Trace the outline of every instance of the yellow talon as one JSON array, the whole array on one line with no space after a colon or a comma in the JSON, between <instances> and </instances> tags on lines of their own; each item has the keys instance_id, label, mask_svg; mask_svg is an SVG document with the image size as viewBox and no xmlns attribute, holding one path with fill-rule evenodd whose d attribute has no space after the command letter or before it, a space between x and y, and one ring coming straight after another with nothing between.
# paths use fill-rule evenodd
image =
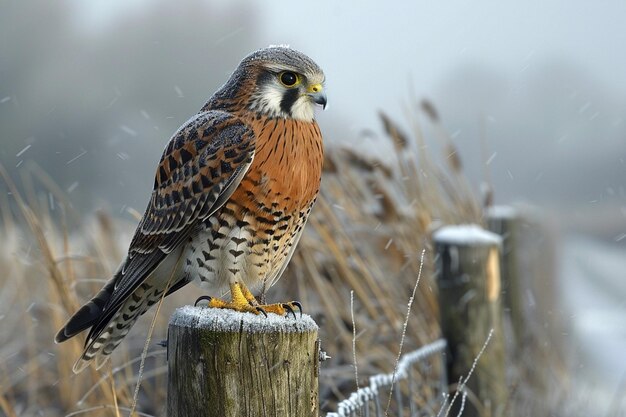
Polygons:
<instances>
[{"instance_id":1,"label":"yellow talon","mask_svg":"<svg viewBox=\"0 0 626 417\"><path fill-rule=\"evenodd\" d=\"M204 296L199 298L196 303L204 299L209 301L207 307L229 309L241 312L249 312L257 315L263 313L266 317L268 313L273 313L279 315L291 314L296 319L295 309L299 310L301 317L302 313L302 307L300 303L296 301L285 303L278 303L266 305L259 305L255 297L244 284L236 283L230 284L231 294L231 301L229 302L216 298Z\"/></svg>"},{"instance_id":2,"label":"yellow talon","mask_svg":"<svg viewBox=\"0 0 626 417\"><path fill-rule=\"evenodd\" d=\"M204 299L209 299L208 307L215 308L231 309L232 310L242 312L250 312L256 314L265 313L258 308L255 298L247 288L243 284L237 283L230 284L231 294L231 299L230 303L219 298L208 297Z\"/></svg>"},{"instance_id":3,"label":"yellow talon","mask_svg":"<svg viewBox=\"0 0 626 417\"><path fill-rule=\"evenodd\" d=\"M240 287L241 292L248 302L253 305L258 305L258 303L255 297L245 285L239 284L239 289ZM232 290L232 285L231 287L231 292Z\"/></svg>"},{"instance_id":4,"label":"yellow talon","mask_svg":"<svg viewBox=\"0 0 626 417\"><path fill-rule=\"evenodd\" d=\"M297 308L302 317L302 305L296 301L284 303L277 303L268 305L264 305L258 306L268 313L274 313L280 315L292 314L295 319L296 317L295 311Z\"/></svg>"},{"instance_id":5,"label":"yellow talon","mask_svg":"<svg viewBox=\"0 0 626 417\"><path fill-rule=\"evenodd\" d=\"M250 304L248 300L245 296L242 287L245 288L245 286L238 283L234 283L230 285L232 301L232 305L236 308L243 308L249 306ZM247 287L245 291L249 293L249 289L248 291Z\"/></svg>"}]
</instances>

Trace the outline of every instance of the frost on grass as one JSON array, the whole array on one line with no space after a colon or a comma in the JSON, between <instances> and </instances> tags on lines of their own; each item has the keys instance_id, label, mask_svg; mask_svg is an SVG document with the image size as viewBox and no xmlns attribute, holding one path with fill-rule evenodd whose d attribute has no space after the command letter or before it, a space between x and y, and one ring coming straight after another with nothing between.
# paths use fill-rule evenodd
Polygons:
<instances>
[{"instance_id":1,"label":"frost on grass","mask_svg":"<svg viewBox=\"0 0 626 417\"><path fill-rule=\"evenodd\" d=\"M232 310L202 307L184 306L176 310L170 320L170 325L182 327L191 327L223 332L236 332L243 331L249 333L285 333L318 331L318 326L309 315L303 314L301 318L297 311L295 320L292 315L284 316L268 313L268 317L247 313L237 312Z\"/></svg>"},{"instance_id":2,"label":"frost on grass","mask_svg":"<svg viewBox=\"0 0 626 417\"><path fill-rule=\"evenodd\" d=\"M439 243L454 245L501 245L502 241L501 237L491 232L487 231L475 224L464 225L445 226L436 231L433 235L434 240Z\"/></svg>"}]
</instances>

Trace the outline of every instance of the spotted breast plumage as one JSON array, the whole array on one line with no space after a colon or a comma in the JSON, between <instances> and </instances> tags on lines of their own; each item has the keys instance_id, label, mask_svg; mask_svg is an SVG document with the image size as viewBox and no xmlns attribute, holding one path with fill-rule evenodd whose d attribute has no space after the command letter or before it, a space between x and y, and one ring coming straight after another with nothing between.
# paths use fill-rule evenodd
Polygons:
<instances>
[{"instance_id":1,"label":"spotted breast plumage","mask_svg":"<svg viewBox=\"0 0 626 417\"><path fill-rule=\"evenodd\" d=\"M127 256L114 276L95 297L76 312L58 333L55 340L62 342L90 328L83 353L73 368L77 373L94 361L100 368L140 315L157 301L196 279L215 296L230 290L230 301L207 295L208 307L227 308L259 314L275 313L284 314L300 307L297 302L260 305L250 290L269 288L280 278L298 242L319 190L323 157L322 135L314 118L316 105L326 106L326 97L323 91L324 73L307 55L286 47L270 47L254 52L243 59L226 84L211 97L201 110L178 130L167 145L157 169L153 191L147 208L132 239Z\"/></svg>"}]
</instances>

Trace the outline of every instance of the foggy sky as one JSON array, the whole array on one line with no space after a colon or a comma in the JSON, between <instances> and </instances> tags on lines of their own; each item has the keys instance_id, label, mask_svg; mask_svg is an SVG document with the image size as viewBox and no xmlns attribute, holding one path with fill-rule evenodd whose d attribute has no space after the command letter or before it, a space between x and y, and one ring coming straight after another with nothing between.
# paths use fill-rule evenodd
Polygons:
<instances>
[{"instance_id":1,"label":"foggy sky","mask_svg":"<svg viewBox=\"0 0 626 417\"><path fill-rule=\"evenodd\" d=\"M406 1L355 0L351 1L288 2L284 1L265 2L259 7L261 34L256 37L259 47L271 44L285 43L304 51L320 63L328 75L328 86L334 109L342 112L360 126L373 120L377 107L399 109L398 102L407 96L408 78L412 78L417 95L433 95L448 74L465 65L482 65L519 82L520 75L532 67L554 59L563 59L581 67L607 83L622 97L626 94L626 33L624 26L626 15L626 2L615 0L597 2L561 0L555 1L530 0L522 2L466 1ZM114 21L118 13L133 13L140 16L147 0L97 0L88 2L74 1L86 26L102 28ZM234 27L223 36L241 36L247 29L243 27ZM229 3L223 0L211 3Z\"/></svg>"},{"instance_id":2,"label":"foggy sky","mask_svg":"<svg viewBox=\"0 0 626 417\"><path fill-rule=\"evenodd\" d=\"M60 37L55 48L68 51L66 59L36 60L45 51L47 36L35 22L25 21L15 27L33 38L34 51L26 47L19 56L33 55L31 73L51 73L31 83L33 99L43 92L42 103L67 93L67 112L61 120L60 106L40 111L53 122L63 120L63 132L45 131L10 139L18 142L9 151L10 163L20 164L15 155L33 144L23 156L35 155L44 135L72 135L76 149L54 149L64 168L61 186L67 190L81 176L79 166L94 167L110 153L117 173L124 172L124 182L99 173L101 195L82 196L114 201L113 208L126 204L142 209L158 156L169 135L201 106L247 52L271 44L288 44L308 54L320 64L327 74L328 110L318 116L328 146L343 143L384 156L385 146L361 135L365 129L381 132L377 112L382 109L406 127L404 106L413 97L428 97L437 105L445 126L459 148L466 171L476 185L489 173L499 203L522 200L592 211L596 205L610 205L611 215L624 221L626 164L626 32L623 28L626 1L534 1L514 3L480 1L410 2L353 1L295 2L207 2L202 11L194 1L167 5L171 12L151 13L157 3L146 0L69 0L74 12L66 18L79 29L71 35L81 37L84 45L95 39L87 55L77 52L75 39ZM24 92L0 85L0 112L6 112ZM112 127L93 136L79 130L85 120L104 120ZM57 81L74 82L80 91L54 92ZM172 26L167 24L167 15L155 18L159 26L147 28L158 13L172 13ZM153 117L142 125L136 119L144 109ZM193 24L183 25L187 15L195 17ZM98 73L89 79L91 62ZM85 157L68 164L85 149ZM429 126L422 116L421 120L428 137ZM66 133L68 123L77 131ZM126 57L132 57L134 65L127 65ZM158 73L150 83L146 78Z\"/></svg>"},{"instance_id":3,"label":"foggy sky","mask_svg":"<svg viewBox=\"0 0 626 417\"><path fill-rule=\"evenodd\" d=\"M329 110L319 118L336 120L355 136L331 138L362 144L357 134L365 128L378 129L377 111L383 109L398 116L404 114L402 105L413 93L418 97L429 97L439 106L448 130L457 134L470 174L479 177L484 164L476 137L481 121L487 120L486 135L492 142L486 153L493 158L494 181L505 200L553 196L553 188L568 179L566 161L579 164L590 150L599 158L616 156L606 173L589 172L571 182L588 182L586 195L577 197L577 187L561 184L566 201L595 201L608 189L616 190L620 185L614 179L625 173L623 160L626 150L622 116L626 109L626 34L626 1L550 1L534 0L522 2L456 1L382 2L378 0L332 2L265 2L258 9L260 34L254 35L259 47L283 42L304 51L318 61L327 74ZM141 14L145 1L118 2L113 7L109 1L99 0L96 6L80 6L81 16L88 25L103 28L115 20L116 13ZM562 70L584 73L581 77L569 80L545 94L553 94L537 102L529 102L528 96L536 86L559 80L546 80L555 65ZM571 138L583 118L596 120L587 133L601 130L612 139L587 143ZM477 90L463 84L464 71L483 72L485 86L493 82L493 91ZM571 114L562 114L560 127L542 118L551 108L571 106ZM244 37L247 28L234 26L223 37ZM455 81L463 91L447 88ZM520 135L519 126L530 129ZM602 95L604 88L610 96Z\"/></svg>"}]
</instances>

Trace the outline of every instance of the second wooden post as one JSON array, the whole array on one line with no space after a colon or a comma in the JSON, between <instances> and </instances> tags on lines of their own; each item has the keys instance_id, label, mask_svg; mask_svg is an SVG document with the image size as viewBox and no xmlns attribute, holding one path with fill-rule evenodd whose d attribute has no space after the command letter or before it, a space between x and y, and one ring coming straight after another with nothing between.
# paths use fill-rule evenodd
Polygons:
<instances>
[{"instance_id":1,"label":"second wooden post","mask_svg":"<svg viewBox=\"0 0 626 417\"><path fill-rule=\"evenodd\" d=\"M168 337L168 417L200 416L213 417L267 416L276 417L298 416L309 417L318 417L318 393L319 349L317 339L318 327L308 315L299 318L282 317L271 314L267 317L216 309L187 306L176 310L170 321Z\"/></svg>"},{"instance_id":2,"label":"second wooden post","mask_svg":"<svg viewBox=\"0 0 626 417\"><path fill-rule=\"evenodd\" d=\"M450 353L448 364L448 379L450 383L465 381L489 334L493 328L493 336L479 360L473 374L468 381L466 387L470 392L463 416L501 416L508 396L505 375L504 340L502 328L502 319L499 256L501 241L500 237L475 225L446 226L435 232L433 238L436 248L437 281L439 290L441 324L443 335L447 339ZM457 415L460 401L457 400L450 415Z\"/></svg>"},{"instance_id":3,"label":"second wooden post","mask_svg":"<svg viewBox=\"0 0 626 417\"><path fill-rule=\"evenodd\" d=\"M521 346L526 336L524 317L524 308L523 304L524 296L522 289L522 285L518 262L518 247L521 221L515 210L511 207L503 206L495 206L488 209L486 218L489 230L497 234L502 237L501 265L503 293L504 300L503 301L504 308L508 311L515 337L513 343L517 347ZM517 348L515 353L520 353Z\"/></svg>"}]
</instances>

